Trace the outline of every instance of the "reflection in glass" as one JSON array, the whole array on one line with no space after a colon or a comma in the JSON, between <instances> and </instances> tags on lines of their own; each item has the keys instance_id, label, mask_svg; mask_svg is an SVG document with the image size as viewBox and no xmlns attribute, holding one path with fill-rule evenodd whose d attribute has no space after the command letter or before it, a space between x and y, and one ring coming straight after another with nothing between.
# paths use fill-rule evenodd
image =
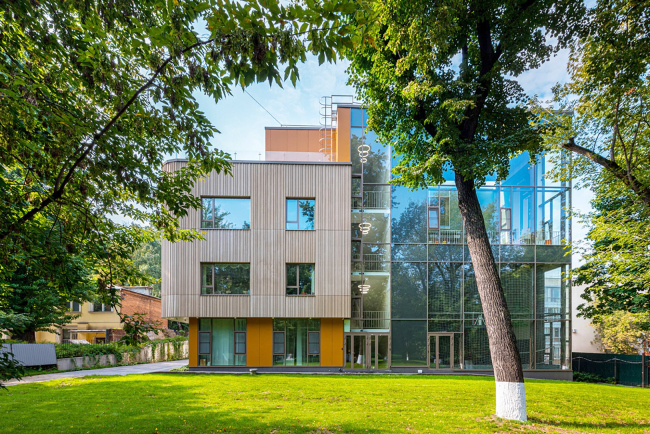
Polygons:
<instances>
[{"instance_id":1,"label":"reflection in glass","mask_svg":"<svg viewBox=\"0 0 650 434\"><path fill-rule=\"evenodd\" d=\"M535 186L534 173L534 168L530 166L530 157L527 151L510 160L510 167L508 177L503 181L502 185L515 186Z\"/></svg>"},{"instance_id":2,"label":"reflection in glass","mask_svg":"<svg viewBox=\"0 0 650 434\"><path fill-rule=\"evenodd\" d=\"M533 339L534 321L524 321L516 320L512 322L516 338L517 347L519 351L522 363L522 369L531 369L532 358L534 349Z\"/></svg>"},{"instance_id":3,"label":"reflection in glass","mask_svg":"<svg viewBox=\"0 0 650 434\"><path fill-rule=\"evenodd\" d=\"M366 212L362 213L352 213L353 221L359 221L358 225L361 225L361 235L364 243L389 243L391 230L390 225L390 216L388 213L374 212ZM364 229L367 233L363 233ZM366 226L365 230L363 226Z\"/></svg>"},{"instance_id":4,"label":"reflection in glass","mask_svg":"<svg viewBox=\"0 0 650 434\"><path fill-rule=\"evenodd\" d=\"M427 261L427 244L395 244L391 246L392 258L393 261Z\"/></svg>"},{"instance_id":5,"label":"reflection in glass","mask_svg":"<svg viewBox=\"0 0 650 434\"><path fill-rule=\"evenodd\" d=\"M437 187L429 187L428 192L429 220L429 228L428 237L429 243L439 244L459 244L463 243L463 229L462 218L458 206L458 194L454 186L443 186Z\"/></svg>"},{"instance_id":6,"label":"reflection in glass","mask_svg":"<svg viewBox=\"0 0 650 434\"><path fill-rule=\"evenodd\" d=\"M226 229L250 229L250 198L202 198L202 215L201 228Z\"/></svg>"},{"instance_id":7,"label":"reflection in glass","mask_svg":"<svg viewBox=\"0 0 650 434\"><path fill-rule=\"evenodd\" d=\"M366 367L366 336L362 335L357 335L352 337L353 341L353 348L354 354L353 367L356 369L362 369Z\"/></svg>"},{"instance_id":8,"label":"reflection in glass","mask_svg":"<svg viewBox=\"0 0 650 434\"><path fill-rule=\"evenodd\" d=\"M536 250L537 252L537 262L569 263L571 262L570 247L568 246L559 246L546 245L542 246L537 246Z\"/></svg>"},{"instance_id":9,"label":"reflection in glass","mask_svg":"<svg viewBox=\"0 0 650 434\"><path fill-rule=\"evenodd\" d=\"M427 243L427 213L426 209L427 197L427 190L411 191L407 187L399 186L393 186L392 189L393 198L392 203L392 237L393 241L401 243Z\"/></svg>"},{"instance_id":10,"label":"reflection in glass","mask_svg":"<svg viewBox=\"0 0 650 434\"><path fill-rule=\"evenodd\" d=\"M427 366L427 326L426 321L398 321L392 321L392 343L391 366Z\"/></svg>"},{"instance_id":11,"label":"reflection in glass","mask_svg":"<svg viewBox=\"0 0 650 434\"><path fill-rule=\"evenodd\" d=\"M538 319L549 318L558 318L556 319L568 318L569 312L569 292L566 280L567 265L548 265L538 264L536 276L537 290L537 310L536 315Z\"/></svg>"},{"instance_id":12,"label":"reflection in glass","mask_svg":"<svg viewBox=\"0 0 650 434\"><path fill-rule=\"evenodd\" d=\"M286 225L286 230L314 230L315 204L315 199L287 199L286 204L286 214L287 218Z\"/></svg>"},{"instance_id":13,"label":"reflection in glass","mask_svg":"<svg viewBox=\"0 0 650 434\"><path fill-rule=\"evenodd\" d=\"M471 262L463 264L464 270L464 301L465 319L475 325L481 326L484 325L484 320L482 312L482 305L478 291L476 279Z\"/></svg>"},{"instance_id":14,"label":"reflection in glass","mask_svg":"<svg viewBox=\"0 0 650 434\"><path fill-rule=\"evenodd\" d=\"M352 285L352 329L359 330L363 330L378 329L385 330L389 329L390 311L390 295L389 286L390 278L387 274L381 275L367 274L363 276L353 276ZM364 284L364 292L359 287Z\"/></svg>"},{"instance_id":15,"label":"reflection in glass","mask_svg":"<svg viewBox=\"0 0 650 434\"><path fill-rule=\"evenodd\" d=\"M537 227L536 240L538 245L558 245L563 244L563 240L568 240L568 222L566 212L566 208L568 205L568 189L545 189L537 188Z\"/></svg>"},{"instance_id":16,"label":"reflection in glass","mask_svg":"<svg viewBox=\"0 0 650 434\"><path fill-rule=\"evenodd\" d=\"M363 206L367 209L390 209L390 201L391 187L387 185L364 185L363 192Z\"/></svg>"},{"instance_id":17,"label":"reflection in glass","mask_svg":"<svg viewBox=\"0 0 650 434\"><path fill-rule=\"evenodd\" d=\"M481 325L476 323L466 321L464 333L464 365L465 369L492 369L492 365L487 330L484 324Z\"/></svg>"},{"instance_id":18,"label":"reflection in glass","mask_svg":"<svg viewBox=\"0 0 650 434\"><path fill-rule=\"evenodd\" d=\"M499 239L499 222L500 216L498 208L498 188L485 186L477 190L477 194L483 215L487 232L491 243L498 243Z\"/></svg>"},{"instance_id":19,"label":"reflection in glass","mask_svg":"<svg viewBox=\"0 0 650 434\"><path fill-rule=\"evenodd\" d=\"M427 264L415 262L394 262L392 265L391 287L392 313L392 318L426 318L427 312Z\"/></svg>"},{"instance_id":20,"label":"reflection in glass","mask_svg":"<svg viewBox=\"0 0 650 434\"><path fill-rule=\"evenodd\" d=\"M222 263L220 264L201 264L202 270L202 281L201 294L205 295L216 294L250 294L250 263Z\"/></svg>"},{"instance_id":21,"label":"reflection in glass","mask_svg":"<svg viewBox=\"0 0 650 434\"><path fill-rule=\"evenodd\" d=\"M451 245L435 244L429 246L429 261L446 261L463 262L463 245Z\"/></svg>"},{"instance_id":22,"label":"reflection in glass","mask_svg":"<svg viewBox=\"0 0 650 434\"><path fill-rule=\"evenodd\" d=\"M291 318L289 319L274 319L273 329L274 333L274 343L273 347L274 355L274 365L295 366L309 366L313 365L318 366L320 358L320 319L299 319ZM282 344L284 344L284 354L281 354L282 348Z\"/></svg>"},{"instance_id":23,"label":"reflection in glass","mask_svg":"<svg viewBox=\"0 0 650 434\"><path fill-rule=\"evenodd\" d=\"M521 318L524 319L533 318L533 293L534 289L533 268L533 264L501 264L501 281L505 296L508 308L513 319Z\"/></svg>"},{"instance_id":24,"label":"reflection in glass","mask_svg":"<svg viewBox=\"0 0 650 434\"><path fill-rule=\"evenodd\" d=\"M429 292L428 297L429 309L428 314L430 319L461 318L461 288L463 268L463 263L445 262L433 262L429 264Z\"/></svg>"},{"instance_id":25,"label":"reflection in glass","mask_svg":"<svg viewBox=\"0 0 650 434\"><path fill-rule=\"evenodd\" d=\"M570 365L569 354L570 354L569 345L569 325L568 321L537 321L536 328L536 351L535 357L537 369L569 369Z\"/></svg>"}]
</instances>

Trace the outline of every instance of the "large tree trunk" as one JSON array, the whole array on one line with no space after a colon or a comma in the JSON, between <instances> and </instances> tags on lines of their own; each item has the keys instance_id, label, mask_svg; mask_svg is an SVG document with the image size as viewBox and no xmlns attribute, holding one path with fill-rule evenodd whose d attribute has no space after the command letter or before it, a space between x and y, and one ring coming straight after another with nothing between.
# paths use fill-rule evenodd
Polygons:
<instances>
[{"instance_id":1,"label":"large tree trunk","mask_svg":"<svg viewBox=\"0 0 650 434\"><path fill-rule=\"evenodd\" d=\"M459 208L465 224L469 251L471 256L484 315L496 384L496 415L502 418L523 421L527 420L524 381L520 355L516 345L516 339L510 315L502 288L498 271L492 252L482 212L473 180L466 180L456 172L455 179L459 197Z\"/></svg>"}]
</instances>

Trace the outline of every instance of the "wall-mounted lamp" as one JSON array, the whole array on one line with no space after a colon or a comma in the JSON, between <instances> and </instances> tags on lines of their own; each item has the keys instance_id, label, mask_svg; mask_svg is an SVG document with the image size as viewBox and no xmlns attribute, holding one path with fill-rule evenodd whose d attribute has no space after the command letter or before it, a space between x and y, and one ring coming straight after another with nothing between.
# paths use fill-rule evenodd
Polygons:
<instances>
[{"instance_id":1,"label":"wall-mounted lamp","mask_svg":"<svg viewBox=\"0 0 650 434\"><path fill-rule=\"evenodd\" d=\"M365 144L363 144L357 147L361 163L365 163L367 162L367 158L371 149L370 145L363 143Z\"/></svg>"},{"instance_id":2,"label":"wall-mounted lamp","mask_svg":"<svg viewBox=\"0 0 650 434\"><path fill-rule=\"evenodd\" d=\"M371 227L371 224L368 222L363 222L359 224L359 229L360 229L362 234L364 235L368 234Z\"/></svg>"}]
</instances>

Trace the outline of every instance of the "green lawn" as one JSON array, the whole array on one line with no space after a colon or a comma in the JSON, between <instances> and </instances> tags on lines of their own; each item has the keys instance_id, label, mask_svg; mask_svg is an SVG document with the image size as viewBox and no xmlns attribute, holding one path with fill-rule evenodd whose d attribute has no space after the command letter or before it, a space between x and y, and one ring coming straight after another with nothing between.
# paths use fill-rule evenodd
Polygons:
<instances>
[{"instance_id":1,"label":"green lawn","mask_svg":"<svg viewBox=\"0 0 650 434\"><path fill-rule=\"evenodd\" d=\"M315 432L431 432L442 433L454 431L477 432L650 432L650 390L617 386L534 380L527 381L529 424L505 423L494 419L494 383L491 377L448 376L312 375L203 375L174 373L162 374L80 378L14 386L0 392L0 430L4 433L18 432L39 433L73 432L86 433L157 432L200 433L223 432Z\"/></svg>"}]
</instances>

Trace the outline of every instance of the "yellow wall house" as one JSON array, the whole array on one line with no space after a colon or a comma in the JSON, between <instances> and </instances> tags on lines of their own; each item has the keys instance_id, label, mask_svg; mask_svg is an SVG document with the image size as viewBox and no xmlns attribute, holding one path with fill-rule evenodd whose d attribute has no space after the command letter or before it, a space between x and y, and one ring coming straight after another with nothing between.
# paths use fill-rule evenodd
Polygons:
<instances>
[{"instance_id":1,"label":"yellow wall house","mask_svg":"<svg viewBox=\"0 0 650 434\"><path fill-rule=\"evenodd\" d=\"M36 342L61 343L101 343L111 341L111 330L122 330L119 313L109 305L88 302L82 304L70 302L68 312L72 315L80 315L56 333L44 332L36 332ZM131 287L120 287L122 308L125 314L131 314L136 311L147 315L152 320L160 320L160 299L151 295L151 287L141 286L133 286Z\"/></svg>"}]
</instances>

